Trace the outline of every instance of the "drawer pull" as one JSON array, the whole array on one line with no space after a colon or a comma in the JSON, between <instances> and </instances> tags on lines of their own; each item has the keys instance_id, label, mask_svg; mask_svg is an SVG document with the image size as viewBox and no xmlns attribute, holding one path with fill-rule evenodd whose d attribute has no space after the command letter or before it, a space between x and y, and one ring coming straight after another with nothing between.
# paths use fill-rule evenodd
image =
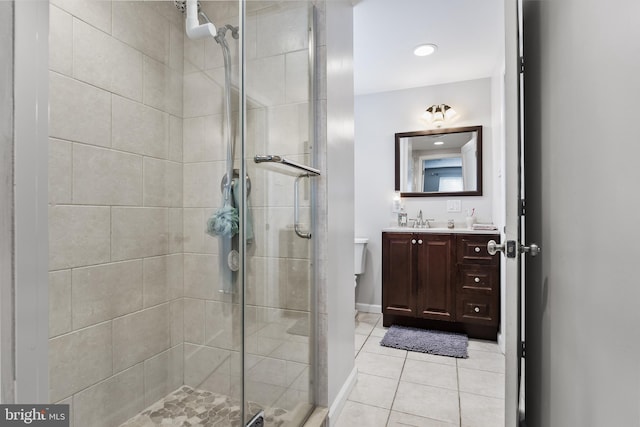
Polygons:
<instances>
[{"instance_id":1,"label":"drawer pull","mask_svg":"<svg viewBox=\"0 0 640 427\"><path fill-rule=\"evenodd\" d=\"M475 283L479 283L480 281L480 280L477 276L474 280Z\"/></svg>"},{"instance_id":2,"label":"drawer pull","mask_svg":"<svg viewBox=\"0 0 640 427\"><path fill-rule=\"evenodd\" d=\"M474 249L476 253L479 253L481 251L480 247L475 247L475 249Z\"/></svg>"},{"instance_id":3,"label":"drawer pull","mask_svg":"<svg viewBox=\"0 0 640 427\"><path fill-rule=\"evenodd\" d=\"M416 239L412 239L411 242L412 244L416 244Z\"/></svg>"},{"instance_id":4,"label":"drawer pull","mask_svg":"<svg viewBox=\"0 0 640 427\"><path fill-rule=\"evenodd\" d=\"M480 311L479 307L476 306L474 309L475 313L479 313Z\"/></svg>"},{"instance_id":5,"label":"drawer pull","mask_svg":"<svg viewBox=\"0 0 640 427\"><path fill-rule=\"evenodd\" d=\"M422 239L418 240L418 244L422 244L424 242L421 240Z\"/></svg>"}]
</instances>

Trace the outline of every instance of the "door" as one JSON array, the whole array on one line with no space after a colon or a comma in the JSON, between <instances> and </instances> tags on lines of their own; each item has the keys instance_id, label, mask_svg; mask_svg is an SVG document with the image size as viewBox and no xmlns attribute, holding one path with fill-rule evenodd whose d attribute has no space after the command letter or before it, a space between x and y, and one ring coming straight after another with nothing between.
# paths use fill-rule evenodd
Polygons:
<instances>
[{"instance_id":1,"label":"door","mask_svg":"<svg viewBox=\"0 0 640 427\"><path fill-rule=\"evenodd\" d=\"M414 260L414 251L417 241L414 235L403 233L383 233L382 245L383 275L383 314L416 317L416 304L414 296L414 279L415 275Z\"/></svg>"},{"instance_id":2,"label":"door","mask_svg":"<svg viewBox=\"0 0 640 427\"><path fill-rule=\"evenodd\" d=\"M524 1L524 15L526 66L524 77L525 88L526 186L527 193L526 234L544 248L540 257L527 260L526 281L526 422L528 427L549 426L640 426L640 341L638 336L640 288L637 281L638 241L637 219L640 202L637 186L640 181L638 130L636 126L640 93L640 28L636 22L640 12L640 3L633 0ZM616 112L603 121L593 111L601 106Z\"/></svg>"},{"instance_id":3,"label":"door","mask_svg":"<svg viewBox=\"0 0 640 427\"><path fill-rule=\"evenodd\" d=\"M453 259L454 255L454 238L449 235L418 234L414 238L417 251L416 256L418 316L423 318L446 321L454 321L453 307L453 283L455 279L453 266L455 263Z\"/></svg>"},{"instance_id":4,"label":"door","mask_svg":"<svg viewBox=\"0 0 640 427\"><path fill-rule=\"evenodd\" d=\"M314 407L315 342L316 294L314 286L315 242L322 238L315 230L316 190L320 172L313 167L317 162L314 135L315 51L314 10L310 2L302 1L277 1L265 8L263 2L249 1L244 3L244 79L242 107L245 116L242 148L243 170L250 178L243 191L242 231L244 235L244 351L243 355L245 420L248 426L272 425L301 426ZM257 35L260 41L256 50L255 40L252 48L251 39Z\"/></svg>"},{"instance_id":5,"label":"door","mask_svg":"<svg viewBox=\"0 0 640 427\"><path fill-rule=\"evenodd\" d=\"M504 84L505 98L505 185L505 228L502 237L503 242L511 241L519 243L521 236L521 226L520 206L521 194L520 105L520 37L521 23L517 1L505 1L505 80ZM514 252L514 257L503 256L505 270L505 282L503 303L505 308L505 328L504 332L505 348L505 426L517 426L519 422L519 406L521 361L521 275L519 250Z\"/></svg>"}]
</instances>

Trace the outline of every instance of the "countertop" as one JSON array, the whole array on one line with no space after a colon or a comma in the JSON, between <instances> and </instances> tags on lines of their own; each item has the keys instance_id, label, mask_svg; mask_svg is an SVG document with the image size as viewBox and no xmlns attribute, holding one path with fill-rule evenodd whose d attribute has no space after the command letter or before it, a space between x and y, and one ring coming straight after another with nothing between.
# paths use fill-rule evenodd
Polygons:
<instances>
[{"instance_id":1,"label":"countertop","mask_svg":"<svg viewBox=\"0 0 640 427\"><path fill-rule=\"evenodd\" d=\"M469 234L490 235L499 234L499 230L474 230L462 227L456 227L452 229L445 227L419 228L407 227L392 226L394 227L388 227L381 230L384 232L407 233L432 233L447 234L445 233L454 234Z\"/></svg>"}]
</instances>

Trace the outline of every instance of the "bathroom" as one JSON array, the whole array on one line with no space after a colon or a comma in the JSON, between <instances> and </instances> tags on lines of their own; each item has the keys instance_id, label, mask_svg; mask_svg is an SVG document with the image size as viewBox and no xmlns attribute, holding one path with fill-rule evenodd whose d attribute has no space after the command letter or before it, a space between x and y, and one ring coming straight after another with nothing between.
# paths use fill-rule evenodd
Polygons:
<instances>
[{"instance_id":1,"label":"bathroom","mask_svg":"<svg viewBox=\"0 0 640 427\"><path fill-rule=\"evenodd\" d=\"M15 56L13 79L15 144L6 144L15 159L15 190L2 188L15 223L16 246L6 248L16 259L8 264L16 278L15 288L2 281L2 402L38 402L70 405L71 426L135 425L162 417L182 423L190 412L186 400L209 405L199 420L206 423L296 425L323 418L353 366L353 289L336 284L353 281L352 269L332 268L352 258L353 225L334 218L354 215L334 188L339 180L351 181L351 171L331 159L353 150L348 135L332 136L328 124L338 113L328 112L325 68L327 44L337 45L339 40L326 36L325 23L341 18L340 5L306 2L218 2L191 2L157 1L145 2L55 0L1 4L8 34L3 34L3 55ZM174 412L144 410L154 403L170 401ZM192 35L185 34L185 18L196 14ZM221 217L232 232L217 226ZM349 185L339 184L342 191L353 192ZM15 346L11 326L15 312ZM328 80L342 84L343 77L332 77ZM32 310L49 315L31 317ZM329 135L335 146L326 148Z\"/></svg>"},{"instance_id":2,"label":"bathroom","mask_svg":"<svg viewBox=\"0 0 640 427\"><path fill-rule=\"evenodd\" d=\"M366 168L390 170L392 142L370 138L360 126L358 98L354 107L350 62L352 6L342 2L239 2L203 1L198 25L216 24L230 50L227 67L223 46L212 37L192 39L184 33L184 13L172 2L52 0L48 2L2 3L15 14L15 194L15 245L16 307L2 307L2 401L69 403L74 424L109 427L159 416L181 418L184 414L139 413L179 390L225 405L227 421L250 422L264 410L265 421L295 425L319 417L338 415L354 377L354 305L361 311L379 311L375 281L380 232L392 219L393 188L375 195L372 209L360 201L359 188L387 186L354 181L352 175L370 176ZM487 171L500 162L498 77L442 87L442 94L415 92L422 99L444 98L461 113L456 125L485 125ZM485 195L462 199L462 210L476 208L478 219L500 224L500 176L485 175ZM229 240L208 235L208 222L228 204L238 207L239 233ZM437 220L463 222L464 213L447 216L443 201L407 200L405 207L412 217L420 209ZM353 235L369 237L366 269L353 293ZM360 138L380 145L372 157L369 145L353 144L352 118ZM395 132L412 130L416 122L388 121ZM6 354L11 338L12 309L16 320L15 354ZM256 156L284 156L287 162L255 162ZM233 197L223 176L233 174ZM29 317L32 307L48 316ZM373 211L372 223L361 222ZM410 117L398 107L398 116Z\"/></svg>"}]
</instances>

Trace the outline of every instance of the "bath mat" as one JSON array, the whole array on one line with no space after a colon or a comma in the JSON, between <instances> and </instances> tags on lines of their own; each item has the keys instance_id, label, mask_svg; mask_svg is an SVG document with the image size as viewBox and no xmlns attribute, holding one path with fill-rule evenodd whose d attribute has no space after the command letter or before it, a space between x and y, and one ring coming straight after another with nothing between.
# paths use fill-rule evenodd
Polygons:
<instances>
[{"instance_id":1,"label":"bath mat","mask_svg":"<svg viewBox=\"0 0 640 427\"><path fill-rule=\"evenodd\" d=\"M286 332L289 334L303 336L309 336L309 323L308 318L301 318L295 322L292 326L288 328Z\"/></svg>"},{"instance_id":2,"label":"bath mat","mask_svg":"<svg viewBox=\"0 0 640 427\"><path fill-rule=\"evenodd\" d=\"M468 338L466 334L440 331L428 330L416 328L392 325L386 333L380 344L384 346L412 351L461 358L468 358L467 352Z\"/></svg>"}]
</instances>

